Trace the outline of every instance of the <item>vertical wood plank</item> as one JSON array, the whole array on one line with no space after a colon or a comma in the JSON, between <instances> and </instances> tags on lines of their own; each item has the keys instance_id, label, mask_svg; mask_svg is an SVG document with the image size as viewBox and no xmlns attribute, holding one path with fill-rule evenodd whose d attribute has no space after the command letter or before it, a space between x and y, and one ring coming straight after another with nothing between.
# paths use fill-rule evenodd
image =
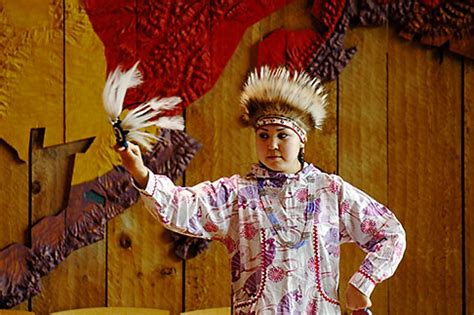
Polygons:
<instances>
[{"instance_id":1,"label":"vertical wood plank","mask_svg":"<svg viewBox=\"0 0 474 315\"><path fill-rule=\"evenodd\" d=\"M2 210L0 214L0 250L13 243L17 243L26 244L27 240L28 220L28 174L27 151L23 155L23 162L18 155L16 149L3 140L0 140L0 207ZM18 84L16 79L20 74L11 67L15 62L14 58L15 52L19 49L19 45L12 45L9 50L5 46L14 42L18 31L19 26L15 16L20 14L16 7L8 7L4 1L0 1L0 5L2 9L0 13L0 18L2 25L3 47L0 62L2 65L2 70L0 73L0 78L2 82L0 89L0 126L4 129L5 121L12 110L13 103L9 94L11 90L16 89ZM0 130L0 137L4 139L9 140L7 136ZM27 309L27 303L23 303L21 309ZM27 139L24 143L27 150Z\"/></svg>"},{"instance_id":2,"label":"vertical wood plank","mask_svg":"<svg viewBox=\"0 0 474 315\"><path fill-rule=\"evenodd\" d=\"M62 143L64 139L63 128L63 94L61 86L63 73L62 60L63 53L62 44L62 0L32 2L27 0L10 1L6 0L0 0L1 9L0 16L2 27L2 52L0 56L2 64L0 95L0 137L15 149L23 162L28 160L30 128L35 127L47 127L45 142L46 146Z\"/></svg>"},{"instance_id":3,"label":"vertical wood plank","mask_svg":"<svg viewBox=\"0 0 474 315\"><path fill-rule=\"evenodd\" d=\"M0 213L0 250L13 243L26 244L27 240L28 220L28 164L19 160L14 149L3 141L0 141L0 209L3 209Z\"/></svg>"},{"instance_id":4,"label":"vertical wood plank","mask_svg":"<svg viewBox=\"0 0 474 315\"><path fill-rule=\"evenodd\" d=\"M31 134L31 196L32 224L36 223L45 216L55 215L67 207L71 180L74 163L75 153L84 151L87 146L87 141L80 141L51 147L43 148L44 130L34 129ZM95 265L94 260L97 256L84 260L83 256L78 251L65 260L54 270L42 279L42 292L32 299L32 307L36 314L48 314L53 311L61 310L81 306L87 306L91 298L96 298L95 285L90 284L98 280L93 272L87 273L88 264ZM85 294L78 295L74 293L82 290Z\"/></svg>"},{"instance_id":5,"label":"vertical wood plank","mask_svg":"<svg viewBox=\"0 0 474 315\"><path fill-rule=\"evenodd\" d=\"M13 243L27 244L28 219L28 164L20 160L14 149L2 140L0 142L0 210L0 240L0 250ZM27 310L28 306L28 302L26 301L13 308L17 310Z\"/></svg>"},{"instance_id":6,"label":"vertical wood plank","mask_svg":"<svg viewBox=\"0 0 474 315\"><path fill-rule=\"evenodd\" d=\"M249 68L248 57L242 46L250 47L245 39L238 47L236 52L224 70L220 78L212 90L191 106L186 112L186 123L187 133L196 139L202 144L202 148L190 164L186 171L185 184L191 186L205 180L214 180L223 176L229 176L235 173L245 174L250 164L256 160L256 156L253 150L255 140L250 129L243 130L238 124L239 110L239 86ZM230 305L230 276L227 250L220 243L214 242L206 252L193 259L186 261L185 284L185 307L187 311L206 308L226 306ZM245 56L246 62L235 62L239 56Z\"/></svg>"},{"instance_id":7,"label":"vertical wood plank","mask_svg":"<svg viewBox=\"0 0 474 315\"><path fill-rule=\"evenodd\" d=\"M464 63L464 131L464 180L465 186L464 195L465 201L464 216L464 232L465 238L464 243L465 259L463 263L466 271L464 280L466 285L465 290L465 299L463 302L466 306L466 314L474 314L474 133L474 62L466 59Z\"/></svg>"},{"instance_id":8,"label":"vertical wood plank","mask_svg":"<svg viewBox=\"0 0 474 315\"><path fill-rule=\"evenodd\" d=\"M94 129L98 125L97 120L103 118L101 114L90 115L99 110L101 105L97 92L102 84L96 78L105 75L100 71L91 71L91 69L100 69L103 52L103 48L93 31L86 14L77 0L64 0L65 11L64 22L64 35L64 86L58 87L65 95L64 122L65 130L65 142L71 142L94 136ZM100 306L105 306L105 242L98 242L74 252L49 275L44 279L43 300L41 306L35 305L35 309L41 308L49 312L69 309ZM74 156L70 156L75 161L69 166L66 187L72 184L72 172L84 174L92 171L85 166L77 169ZM51 165L52 169L46 172L50 174L54 171L66 171L65 166ZM49 198L58 195L57 186L55 191L48 192ZM68 202L67 198L62 202L64 207ZM86 154L91 162L90 155Z\"/></svg>"},{"instance_id":9,"label":"vertical wood plank","mask_svg":"<svg viewBox=\"0 0 474 315\"><path fill-rule=\"evenodd\" d=\"M349 33L346 39L347 46L357 46L358 51L345 71L339 77L339 122L338 126L339 142L338 150L339 156L339 174L347 181L366 192L381 203L387 204L387 143L386 102L387 90L386 55L388 43L388 31L386 27L376 28L357 28ZM341 246L341 275L340 294L342 300L349 280L353 273L357 271L366 254L354 244ZM373 314L388 314L388 283L379 284L371 297Z\"/></svg>"},{"instance_id":10,"label":"vertical wood plank","mask_svg":"<svg viewBox=\"0 0 474 315\"><path fill-rule=\"evenodd\" d=\"M106 78L106 63L103 44L93 29L81 0L65 0L67 17L66 26L66 107L65 111L66 137L67 141L74 141L90 137L95 137L94 141L86 153L77 155L72 182L74 185L94 180L110 171L114 165L120 165L120 158L113 149L115 141L111 127L103 108L102 93Z\"/></svg>"},{"instance_id":11,"label":"vertical wood plank","mask_svg":"<svg viewBox=\"0 0 474 315\"><path fill-rule=\"evenodd\" d=\"M31 100L23 103L24 109L30 114L25 116L31 118L25 120L20 116L9 117L16 125L13 129L25 136L25 132L30 137L29 128L40 125L46 127L45 139L41 139L41 144L47 146L64 142L63 113L63 98L62 87L64 83L63 78L63 23L63 4L61 0L51 2L33 7L43 13L39 15L48 20L48 27L31 27L31 32L36 39L30 43L31 54L36 56L23 66L21 74L29 78L19 84L29 91L23 94L23 98ZM55 185L55 165L33 164L39 161L38 156L31 156L31 173L30 182L35 185L32 189L32 193L39 192L42 188L44 193L31 194L31 212L32 223L44 215L55 213L62 206L64 187L60 186L65 182L63 178ZM50 286L50 280L46 277L43 282L43 288L41 294L32 299L32 307L37 314L49 314ZM30 5L21 1L17 4L23 5L27 12ZM48 14L44 15L46 9Z\"/></svg>"},{"instance_id":12,"label":"vertical wood plank","mask_svg":"<svg viewBox=\"0 0 474 315\"><path fill-rule=\"evenodd\" d=\"M460 314L462 305L461 262L461 166L460 156L461 146L460 134L461 74L459 61L449 55L445 55L442 63L437 60L432 50L394 37L389 42L389 122L388 126L389 140L389 205L398 215L407 232L407 250L396 276L390 284L390 296L389 307L390 314Z\"/></svg>"},{"instance_id":13,"label":"vertical wood plank","mask_svg":"<svg viewBox=\"0 0 474 315\"><path fill-rule=\"evenodd\" d=\"M190 107L186 113L186 122L187 132L204 145L186 171L186 185L190 186L205 180L214 180L223 176L229 176L236 173L244 175L248 172L250 164L256 162L254 131L248 128L243 130L239 125L238 120L240 115L239 102L241 83L245 78L248 71L256 65L257 52L256 47L258 42L267 34L273 30L282 27L293 29L305 27L311 27L311 19L304 11L308 2L299 0L293 2L255 24L247 30L235 52L213 89ZM230 306L230 273L227 250L220 243L214 242L206 252L193 259L186 261L185 298L186 311L198 309L226 306Z\"/></svg>"},{"instance_id":14,"label":"vertical wood plank","mask_svg":"<svg viewBox=\"0 0 474 315\"><path fill-rule=\"evenodd\" d=\"M323 125L322 130L312 131L308 134L308 140L305 146L305 161L311 163L325 172L331 174L336 173L338 164L337 159L337 83L334 81L323 84L328 94L327 116Z\"/></svg>"},{"instance_id":15,"label":"vertical wood plank","mask_svg":"<svg viewBox=\"0 0 474 315\"><path fill-rule=\"evenodd\" d=\"M177 258L172 251L173 245L172 240L164 227L151 217L144 208L140 201L121 215L115 218L109 223L108 250L108 306L129 306L155 308L170 310L172 314L179 314L182 309L182 261Z\"/></svg>"},{"instance_id":16,"label":"vertical wood plank","mask_svg":"<svg viewBox=\"0 0 474 315\"><path fill-rule=\"evenodd\" d=\"M108 249L107 253L108 263L107 302L108 306L131 306L157 308L170 310L172 314L178 315L182 311L183 279L183 262L173 254L173 242L165 228L148 213L140 201L108 224ZM112 135L109 125L106 133ZM138 7L136 12L142 12L143 8ZM140 2L136 2L137 6L144 5ZM113 156L118 156L114 151ZM171 1L168 5L174 5ZM142 49L138 45L137 50ZM103 147L98 150L104 151Z\"/></svg>"}]
</instances>

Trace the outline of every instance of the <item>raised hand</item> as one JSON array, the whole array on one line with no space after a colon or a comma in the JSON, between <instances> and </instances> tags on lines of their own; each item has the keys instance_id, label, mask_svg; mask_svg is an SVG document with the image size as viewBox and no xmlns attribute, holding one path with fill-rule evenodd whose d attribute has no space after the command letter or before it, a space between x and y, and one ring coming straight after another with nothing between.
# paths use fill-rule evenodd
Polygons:
<instances>
[{"instance_id":1,"label":"raised hand","mask_svg":"<svg viewBox=\"0 0 474 315\"><path fill-rule=\"evenodd\" d=\"M128 147L125 147L117 145L114 146L115 151L118 152L121 157L123 165L132 176L136 183L139 188L145 188L148 181L148 170L144 164L139 146L135 145L134 143L128 142Z\"/></svg>"}]
</instances>

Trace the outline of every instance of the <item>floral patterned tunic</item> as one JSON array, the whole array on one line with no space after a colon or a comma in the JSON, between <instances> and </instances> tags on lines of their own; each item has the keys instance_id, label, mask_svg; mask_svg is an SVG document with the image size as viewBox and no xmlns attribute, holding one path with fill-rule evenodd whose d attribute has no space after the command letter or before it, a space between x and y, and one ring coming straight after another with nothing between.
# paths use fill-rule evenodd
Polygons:
<instances>
[{"instance_id":1,"label":"floral patterned tunic","mask_svg":"<svg viewBox=\"0 0 474 315\"><path fill-rule=\"evenodd\" d=\"M307 163L298 174L287 174L270 171L259 165L253 165L250 173L245 178L237 175L212 182L205 182L189 188L176 186L166 176L150 174L146 189L140 191L149 211L169 228L180 233L221 241L228 249L231 268L232 292L233 314L340 314L337 292L339 277L339 255L340 243L355 242L368 254L349 282L369 297L376 284L392 275L402 258L405 248L405 232L393 213L363 192L343 181L340 177L322 172L312 165Z\"/></svg>"}]
</instances>

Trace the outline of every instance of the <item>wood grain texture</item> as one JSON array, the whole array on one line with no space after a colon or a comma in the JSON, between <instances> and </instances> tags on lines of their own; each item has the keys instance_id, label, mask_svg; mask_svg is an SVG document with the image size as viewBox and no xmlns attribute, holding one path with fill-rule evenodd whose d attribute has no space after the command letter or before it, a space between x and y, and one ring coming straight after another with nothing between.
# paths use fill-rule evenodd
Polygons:
<instances>
[{"instance_id":1,"label":"wood grain texture","mask_svg":"<svg viewBox=\"0 0 474 315\"><path fill-rule=\"evenodd\" d=\"M1 15L3 35L2 40L2 82L0 118L1 131L0 137L10 144L18 153L20 159L29 163L28 158L30 135L30 128L39 126L48 127L45 138L45 145L49 146L62 143L64 139L63 116L63 67L62 62L63 56L62 1L36 2L21 1L2 1L1 5L2 9ZM12 178L11 187L17 190L9 196L16 196L20 206L25 208L17 214L23 213L21 218L10 217L19 225L11 224L22 230L20 239L13 240L22 243L26 241L22 236L28 234L27 226L20 223L28 220L28 213L23 212L28 210L28 199L21 201L24 196L28 196L28 164L24 163L23 175L18 173L16 178ZM18 169L14 162L9 165L15 173ZM16 308L25 308L26 302ZM12 202L10 207L16 205Z\"/></svg>"},{"instance_id":2,"label":"wood grain texture","mask_svg":"<svg viewBox=\"0 0 474 315\"><path fill-rule=\"evenodd\" d=\"M120 165L119 156L113 150L114 138L111 126L103 109L102 96L102 90L104 86L106 77L106 65L103 45L94 31L83 6L81 0L66 0L66 7L65 68L66 72L65 85L66 108L65 109L66 141L73 141L89 137L95 137L94 142L85 154L79 154L76 158L75 170L73 175L72 184L77 184L93 180L109 171L115 165Z\"/></svg>"},{"instance_id":3,"label":"wood grain texture","mask_svg":"<svg viewBox=\"0 0 474 315\"><path fill-rule=\"evenodd\" d=\"M465 293L466 314L474 314L474 61L465 60L464 65L464 145L464 173L465 187L464 196L465 200L464 219L465 220L464 229L465 240L464 244L465 256L464 265L466 269L466 277L464 280L466 284Z\"/></svg>"},{"instance_id":4,"label":"wood grain texture","mask_svg":"<svg viewBox=\"0 0 474 315\"><path fill-rule=\"evenodd\" d=\"M339 78L339 102L338 139L339 173L345 180L364 191L383 204L387 204L387 103L387 88L386 55L388 43L388 30L385 26L378 28L361 28L354 30L348 35L345 43L349 46L357 46L358 51L349 65ZM352 243L341 247L341 269L340 296L343 300L349 278L357 271L366 254ZM388 286L386 282L378 285L371 297L373 314L388 314Z\"/></svg>"},{"instance_id":5,"label":"wood grain texture","mask_svg":"<svg viewBox=\"0 0 474 315\"><path fill-rule=\"evenodd\" d=\"M0 238L0 250L13 243L25 244L27 241L27 236L25 232L28 228L28 164L19 159L14 149L0 139L0 210Z\"/></svg>"},{"instance_id":6,"label":"wood grain texture","mask_svg":"<svg viewBox=\"0 0 474 315\"><path fill-rule=\"evenodd\" d=\"M293 29L311 26L309 15L304 13L306 2L299 0L292 3L255 24L247 30L235 52L213 89L186 110L186 131L204 145L186 171L186 185L190 186L206 180L214 180L223 176L229 176L236 173L244 175L248 172L250 164L257 162L255 150L255 139L253 130L249 128L243 130L238 123L239 114L239 100L241 84L247 73L256 65L257 55L257 42L272 30L282 27ZM227 250L219 243L214 242L206 253L186 262L185 307L186 311L226 306L230 306L230 276Z\"/></svg>"},{"instance_id":7,"label":"wood grain texture","mask_svg":"<svg viewBox=\"0 0 474 315\"><path fill-rule=\"evenodd\" d=\"M56 87L65 96L64 121L64 135L66 143L77 143L78 140L94 136L93 130L99 115L92 115L90 108L84 105L96 104L98 108L100 104L93 102L94 98L90 96L96 89L90 88L92 83L100 87L94 79L95 71L91 71L91 65L77 55L90 56L101 56L100 45L91 50L87 40L94 42L95 34L81 31L88 22L87 17L81 10L78 3L72 0L64 1L66 13L65 18L65 47L64 58L60 64L65 66L64 83ZM103 241L81 249L73 253L50 274L42 280L43 284L41 296L33 298L33 310L39 314L44 314L54 311L92 306L105 306L105 267L106 247ZM43 156L38 157L39 162L33 165L33 182L38 182L50 189L43 189L39 195L35 195L34 200L40 200L43 204L34 206L34 221L42 216L55 214L59 208L64 209L68 201L69 191L74 173L89 174L93 169L90 154L84 154L85 149L79 150L78 145L71 147L69 154L78 153L82 156L88 155L89 159L88 167L77 167L75 154L60 158L64 154L65 145L57 148L37 151ZM89 75L84 75L87 70ZM49 207L44 204L49 202Z\"/></svg>"},{"instance_id":8,"label":"wood grain texture","mask_svg":"<svg viewBox=\"0 0 474 315\"><path fill-rule=\"evenodd\" d=\"M215 308L199 310L186 312L181 313L181 315L229 315L231 311L230 307L224 307L222 308Z\"/></svg>"},{"instance_id":9,"label":"wood grain texture","mask_svg":"<svg viewBox=\"0 0 474 315\"><path fill-rule=\"evenodd\" d=\"M0 3L2 9L0 16L2 23L2 49L1 60L2 64L0 96L0 137L17 150L19 156L22 161L28 161L29 130L33 127L48 127L44 145L49 146L62 143L64 139L63 126L63 68L62 61L63 57L62 0L32 2L25 0L13 1L3 0Z\"/></svg>"},{"instance_id":10,"label":"wood grain texture","mask_svg":"<svg viewBox=\"0 0 474 315\"><path fill-rule=\"evenodd\" d=\"M56 146L43 148L44 130L33 129L31 133L31 175L30 182L32 193L31 197L32 225L45 216L54 215L67 207L74 161L75 153L85 151L88 146L88 141L78 141ZM101 296L103 304L104 294L100 295L100 288L94 283L105 277L86 269L95 261L90 257L97 257L97 255L89 257L89 259L76 252L56 269L42 280L42 293L32 299L32 309L38 314L47 314L51 311L90 305L88 299L96 299ZM84 291L84 295L73 294L79 290ZM103 280L102 285L103 292Z\"/></svg>"},{"instance_id":11,"label":"wood grain texture","mask_svg":"<svg viewBox=\"0 0 474 315\"><path fill-rule=\"evenodd\" d=\"M461 161L460 157L461 145L461 98L461 74L459 61L446 54L441 64L432 51L395 38L390 40L388 53L389 63L388 116L389 188L389 207L395 211L407 231L407 250L397 272L390 284L390 314L460 314L462 305L461 246Z\"/></svg>"},{"instance_id":12,"label":"wood grain texture","mask_svg":"<svg viewBox=\"0 0 474 315\"><path fill-rule=\"evenodd\" d=\"M238 125L239 109L238 103L239 97L239 85L245 76L248 66L238 66L233 64L233 57L214 88L186 111L186 124L187 132L202 144L202 148L186 170L185 183L189 187L205 180L214 180L223 176L229 176L235 173L245 174L248 170L249 165L257 159L253 150L254 142L253 132L249 129L242 130ZM226 306L230 306L230 276L227 251L220 243L215 242L206 253L186 262L185 299L185 310L190 310ZM234 57L244 55L240 44Z\"/></svg>"},{"instance_id":13,"label":"wood grain texture","mask_svg":"<svg viewBox=\"0 0 474 315\"><path fill-rule=\"evenodd\" d=\"M337 84L335 80L334 82L325 83L324 87L328 95L328 104L326 110L327 115L325 121L321 130L311 131L308 135L308 140L305 146L305 161L313 164L325 172L332 174L332 173L336 173L337 169Z\"/></svg>"},{"instance_id":14,"label":"wood grain texture","mask_svg":"<svg viewBox=\"0 0 474 315\"><path fill-rule=\"evenodd\" d=\"M51 315L169 315L169 311L150 308L125 307L124 307L103 307L99 308L87 308L67 310L58 312L51 313Z\"/></svg>"},{"instance_id":15,"label":"wood grain texture","mask_svg":"<svg viewBox=\"0 0 474 315\"><path fill-rule=\"evenodd\" d=\"M128 306L154 308L170 310L172 314L178 314L182 309L182 261L176 258L172 251L173 245L171 238L165 228L160 224L143 208L143 204L139 202L124 213L109 222L108 233L108 271L107 296L108 306Z\"/></svg>"},{"instance_id":16,"label":"wood grain texture","mask_svg":"<svg viewBox=\"0 0 474 315\"><path fill-rule=\"evenodd\" d=\"M27 231L28 227L28 164L20 160L15 150L2 140L0 140L0 210L0 238L0 250L5 248L12 243L26 244L28 239ZM27 301L15 307L16 310L25 310L29 307Z\"/></svg>"},{"instance_id":17,"label":"wood grain texture","mask_svg":"<svg viewBox=\"0 0 474 315\"><path fill-rule=\"evenodd\" d=\"M360 49L337 83L325 85L330 92L329 116L322 131L310 134L305 158L329 173L338 171L343 177L390 207L406 227L408 238L408 251L394 278L379 286L373 296L375 314L460 314L464 302L467 314L474 313L474 163L473 127L474 65L466 60L464 70L464 130L461 130L461 72L459 60L447 55L441 64L430 49L402 41L391 31L387 41L384 28L356 30L348 35L347 45L355 44ZM101 176L120 160L112 149L113 136L101 107L101 93L105 77L103 48L78 0L29 1L25 0L0 0L0 18L4 27L0 95L0 196L0 249L13 242L26 243L28 220L28 146L31 127L46 127L44 148L96 136L93 146L76 160L72 182L76 184ZM216 242L202 255L183 264L173 257L171 240L139 203L109 223L107 242L100 242L75 252L43 280L43 294L33 299L33 310L40 314L72 308L103 306L137 306L169 309L176 315L183 309L183 293L187 310L230 305L230 280L226 249ZM186 111L187 132L203 144L203 148L189 167L185 178L188 185L237 173L246 174L250 164L256 161L253 130L240 128L237 121L240 85L246 74L256 63L256 44L269 32L280 27L295 29L311 26L306 0L297 0L248 29L242 41L215 87ZM32 183L36 181L32 204L34 221L45 215L57 212L65 203L68 163L57 161L55 151L38 151L34 158ZM461 135L464 131L465 260L461 256ZM344 249L342 263L341 294L349 277L363 257ZM63 32L63 3L66 4L66 33ZM388 52L388 72L383 68L385 48ZM462 302L462 280L466 285L465 298ZM466 277L462 279L462 262L465 266ZM15 309L27 309L26 301ZM338 127L340 136L338 153L337 139ZM63 38L67 44L63 52ZM337 98L340 102L336 113Z\"/></svg>"}]
</instances>

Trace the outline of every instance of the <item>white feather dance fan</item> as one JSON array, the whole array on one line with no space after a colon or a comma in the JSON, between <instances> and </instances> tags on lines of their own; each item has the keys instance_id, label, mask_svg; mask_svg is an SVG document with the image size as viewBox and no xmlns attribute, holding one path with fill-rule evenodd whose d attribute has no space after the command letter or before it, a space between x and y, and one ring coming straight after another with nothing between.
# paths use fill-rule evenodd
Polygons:
<instances>
[{"instance_id":1,"label":"white feather dance fan","mask_svg":"<svg viewBox=\"0 0 474 315\"><path fill-rule=\"evenodd\" d=\"M103 98L104 108L113 127L117 142L121 146L127 147L127 141L131 141L137 143L147 150L151 150L154 142L161 139L157 136L145 131L141 131L140 129L152 126L161 128L183 130L184 128L184 119L180 116L169 117L165 116L152 120L163 112L174 109L182 100L178 97L169 97L160 99L154 98L146 102L141 104L128 112L122 121L120 117L123 109L123 104L127 90L137 86L142 83L142 78L141 73L137 70L138 62L127 71L123 72L119 67L108 76L103 92Z\"/></svg>"},{"instance_id":2,"label":"white feather dance fan","mask_svg":"<svg viewBox=\"0 0 474 315\"><path fill-rule=\"evenodd\" d=\"M257 120L261 117L268 115L277 115L286 117L295 121L307 132L315 128L320 129L326 116L326 110L327 96L321 83L318 78L312 78L305 72L291 72L283 67L271 69L267 66L264 66L259 69L254 70L248 77L243 87L240 102L242 109L241 122L246 126L251 126L255 127Z\"/></svg>"}]
</instances>

